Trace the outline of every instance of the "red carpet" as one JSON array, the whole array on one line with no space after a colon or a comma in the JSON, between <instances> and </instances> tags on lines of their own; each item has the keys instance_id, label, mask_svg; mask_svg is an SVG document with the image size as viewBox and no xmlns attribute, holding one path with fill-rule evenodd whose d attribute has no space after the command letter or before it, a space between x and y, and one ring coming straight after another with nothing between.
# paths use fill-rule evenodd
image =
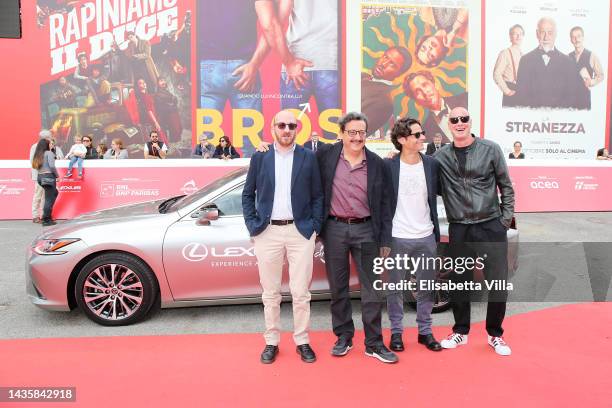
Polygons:
<instances>
[{"instance_id":1,"label":"red carpet","mask_svg":"<svg viewBox=\"0 0 612 408\"><path fill-rule=\"evenodd\" d=\"M398 365L386 365L364 355L363 334L358 332L353 350L345 358L333 358L328 354L334 339L330 332L313 332L311 343L318 355L316 364L303 364L295 352L290 333L283 333L280 354L275 364L266 366L259 363L259 354L264 345L260 334L197 335L18 340L0 340L0 386L77 386L77 403L52 403L52 407L201 407L220 406L313 407L317 406L354 407L394 406L435 407L439 406L540 407L578 406L583 407L612 407L612 303L570 305L506 318L506 339L514 350L511 357L497 356L487 344L483 323L473 325L468 345L455 350L432 353L416 343L416 328L405 332L407 351L401 353ZM39 403L0 403L0 407L47 406ZM448 327L434 329L438 339L447 334Z\"/></svg>"}]
</instances>

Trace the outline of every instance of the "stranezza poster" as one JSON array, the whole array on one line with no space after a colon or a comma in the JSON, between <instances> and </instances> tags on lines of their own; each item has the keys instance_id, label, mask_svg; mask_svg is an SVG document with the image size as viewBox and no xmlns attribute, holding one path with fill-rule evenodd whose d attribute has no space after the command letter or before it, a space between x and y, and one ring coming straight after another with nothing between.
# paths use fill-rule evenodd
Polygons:
<instances>
[{"instance_id":1,"label":"stranezza poster","mask_svg":"<svg viewBox=\"0 0 612 408\"><path fill-rule=\"evenodd\" d=\"M597 150L606 144L606 117L608 85L609 3L595 0L577 2L555 1L499 1L486 8L485 102L485 137L499 143L510 158L515 146L521 147L525 159L594 159Z\"/></svg>"}]
</instances>

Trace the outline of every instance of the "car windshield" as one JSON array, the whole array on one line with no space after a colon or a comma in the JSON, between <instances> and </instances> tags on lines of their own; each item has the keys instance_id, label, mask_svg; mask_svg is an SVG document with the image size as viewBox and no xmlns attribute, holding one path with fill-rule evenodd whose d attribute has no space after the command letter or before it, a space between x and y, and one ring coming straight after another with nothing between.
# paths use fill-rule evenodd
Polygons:
<instances>
[{"instance_id":1,"label":"car windshield","mask_svg":"<svg viewBox=\"0 0 612 408\"><path fill-rule=\"evenodd\" d=\"M188 206L198 201L202 198L214 191L220 188L234 179L243 175L248 171L248 167L244 167L233 171L214 181L192 194L185 196L173 203L171 207L167 210L178 210Z\"/></svg>"}]
</instances>

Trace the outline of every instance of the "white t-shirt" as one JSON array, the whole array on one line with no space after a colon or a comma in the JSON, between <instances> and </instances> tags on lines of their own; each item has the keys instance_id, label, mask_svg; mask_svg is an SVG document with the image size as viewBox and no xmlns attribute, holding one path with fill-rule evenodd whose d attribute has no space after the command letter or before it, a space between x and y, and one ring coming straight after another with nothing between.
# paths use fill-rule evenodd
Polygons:
<instances>
[{"instance_id":1,"label":"white t-shirt","mask_svg":"<svg viewBox=\"0 0 612 408\"><path fill-rule=\"evenodd\" d=\"M86 155L87 153L87 148L82 143L78 144L73 144L68 154L69 157L71 157L75 155L75 153Z\"/></svg>"},{"instance_id":2,"label":"white t-shirt","mask_svg":"<svg viewBox=\"0 0 612 408\"><path fill-rule=\"evenodd\" d=\"M398 201L393 221L392 232L392 236L396 238L409 239L415 239L427 237L433 233L434 227L430 215L430 208L428 202L428 195L423 162L412 165L404 163L400 159L400 167Z\"/></svg>"},{"instance_id":3,"label":"white t-shirt","mask_svg":"<svg viewBox=\"0 0 612 408\"><path fill-rule=\"evenodd\" d=\"M311 61L315 65L305 68L305 71L320 70L338 70L338 0L294 0L293 10L290 16L288 29L286 38L289 49L295 57Z\"/></svg>"}]
</instances>

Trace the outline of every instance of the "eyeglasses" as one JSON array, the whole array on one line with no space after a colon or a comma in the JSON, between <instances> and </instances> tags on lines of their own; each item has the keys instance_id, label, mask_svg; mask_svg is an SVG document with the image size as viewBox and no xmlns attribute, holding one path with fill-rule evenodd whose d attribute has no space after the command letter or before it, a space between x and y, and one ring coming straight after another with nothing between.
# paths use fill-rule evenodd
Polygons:
<instances>
[{"instance_id":1,"label":"eyeglasses","mask_svg":"<svg viewBox=\"0 0 612 408\"><path fill-rule=\"evenodd\" d=\"M362 137L363 137L366 135L366 131L364 130L345 130L345 131L349 136L354 137L358 135Z\"/></svg>"},{"instance_id":2,"label":"eyeglasses","mask_svg":"<svg viewBox=\"0 0 612 408\"><path fill-rule=\"evenodd\" d=\"M457 117L453 117L449 118L449 122L452 124L456 124L460 121L463 123L468 123L470 120L470 116L459 116Z\"/></svg>"},{"instance_id":3,"label":"eyeglasses","mask_svg":"<svg viewBox=\"0 0 612 408\"><path fill-rule=\"evenodd\" d=\"M295 130L297 127L298 126L297 123L288 123L280 122L275 124L280 130L285 130L283 129L287 128L291 131Z\"/></svg>"},{"instance_id":4,"label":"eyeglasses","mask_svg":"<svg viewBox=\"0 0 612 408\"><path fill-rule=\"evenodd\" d=\"M426 132L424 131L419 131L421 132L417 132L410 134L410 136L414 136L417 140L418 139L422 136L425 136L426 134Z\"/></svg>"}]
</instances>

